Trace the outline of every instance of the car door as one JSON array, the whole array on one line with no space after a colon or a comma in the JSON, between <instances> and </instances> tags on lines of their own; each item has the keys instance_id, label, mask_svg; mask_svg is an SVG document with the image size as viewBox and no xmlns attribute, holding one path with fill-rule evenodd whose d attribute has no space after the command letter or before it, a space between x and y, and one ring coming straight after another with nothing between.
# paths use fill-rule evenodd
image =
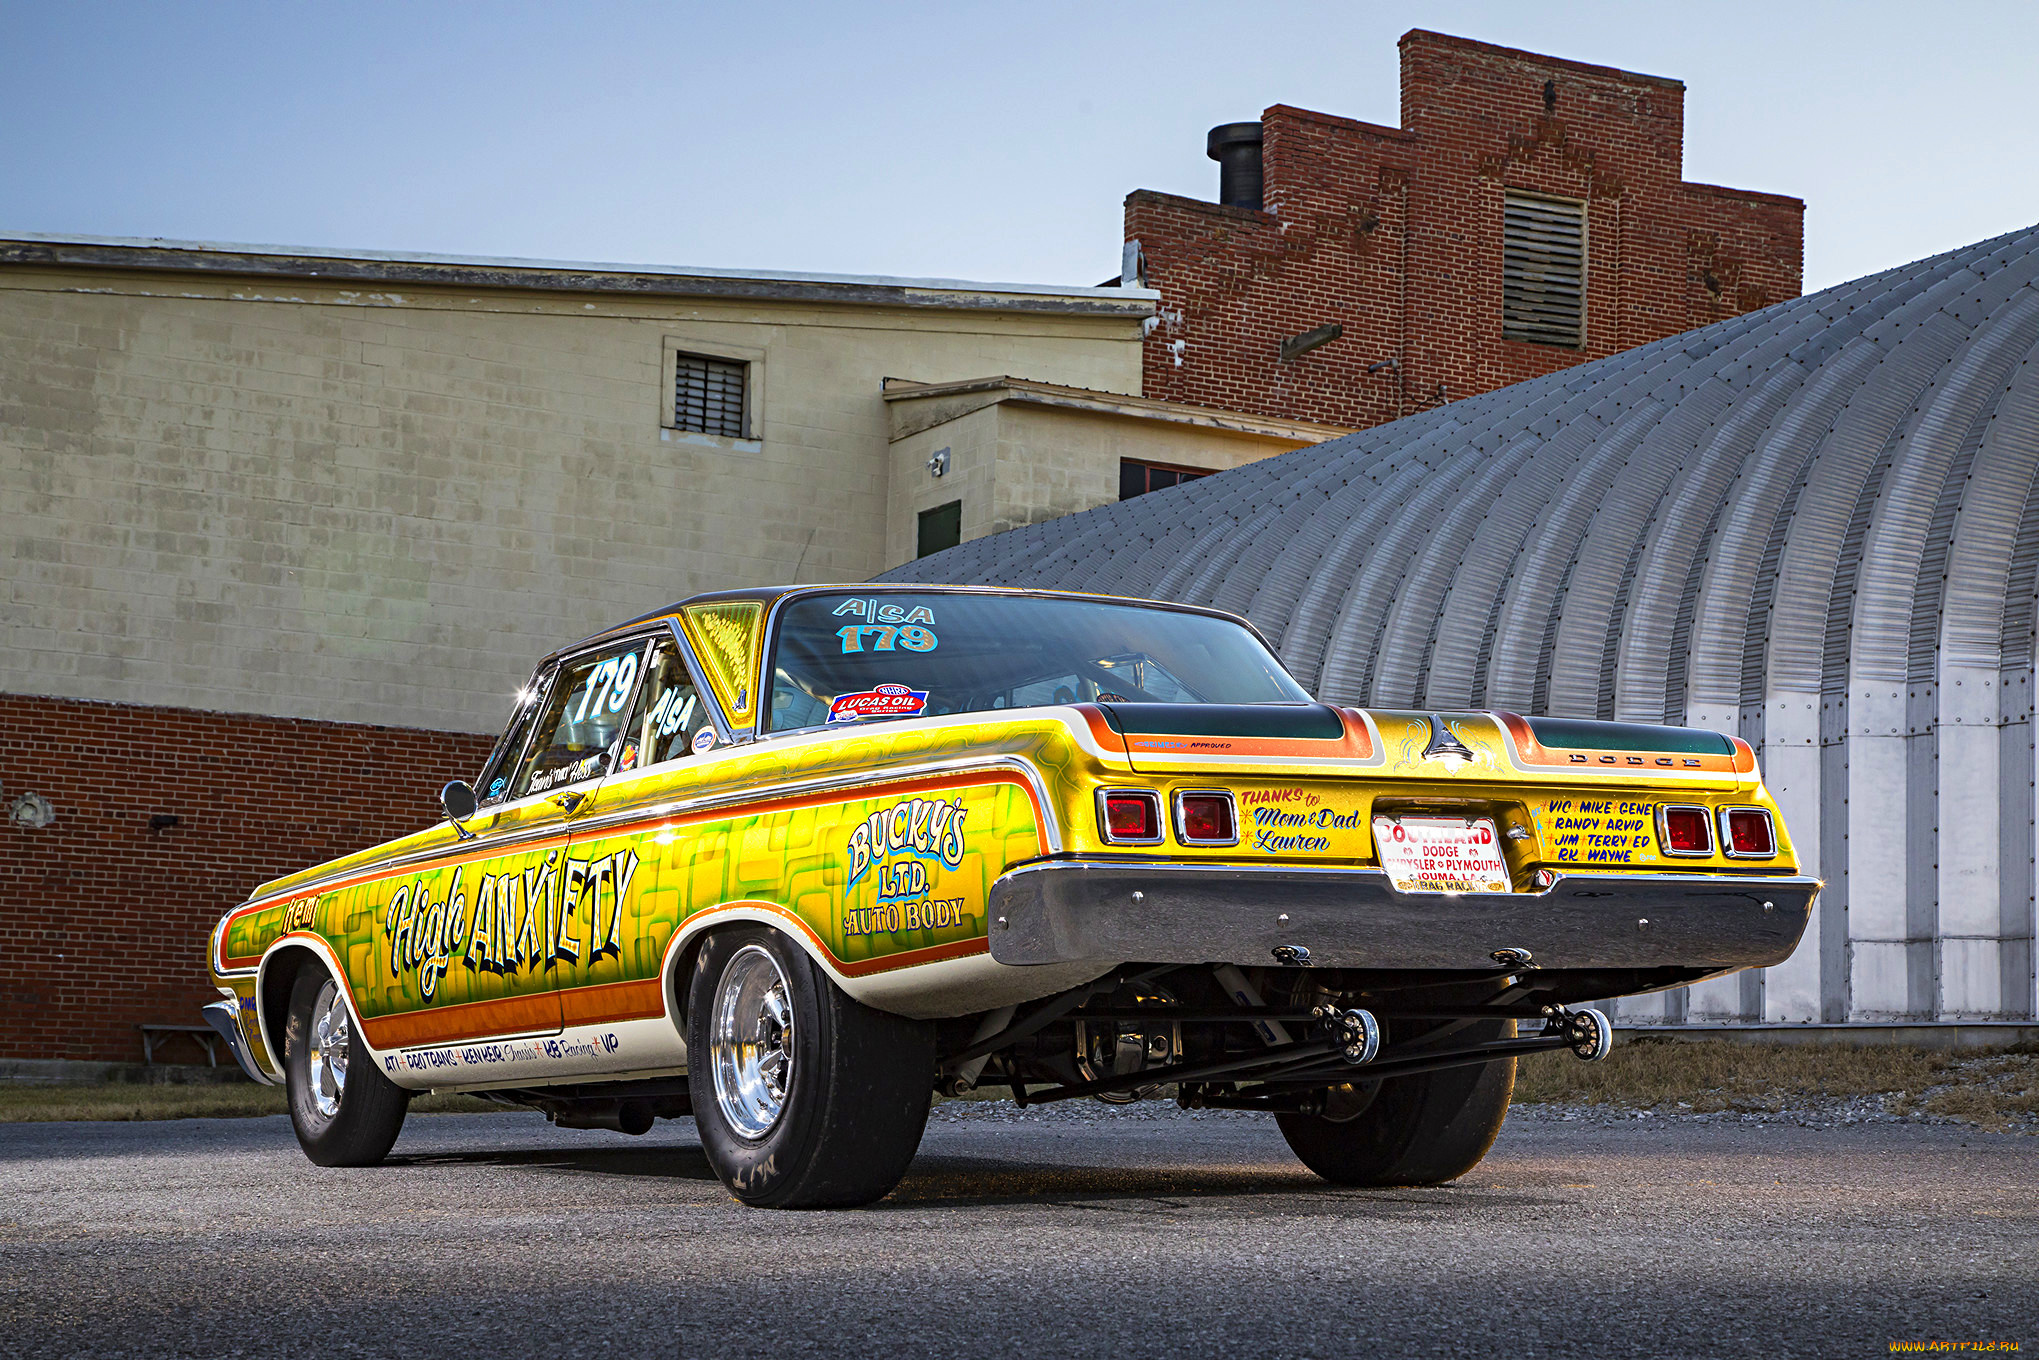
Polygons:
<instances>
[{"instance_id":1,"label":"car door","mask_svg":"<svg viewBox=\"0 0 2039 1360\"><path fill-rule=\"evenodd\" d=\"M448 903L447 919L456 923L435 952L438 975L414 1018L412 1043L437 1044L558 1034L562 1026L559 986L561 963L570 965L578 949L574 919L578 886L572 851L575 816L611 767L642 665L645 639L638 637L591 647L558 660L519 713L483 777L483 800L469 828L475 833L453 878L424 888ZM481 1051L486 1062L556 1060L556 1042Z\"/></svg>"},{"instance_id":2,"label":"car door","mask_svg":"<svg viewBox=\"0 0 2039 1360\"><path fill-rule=\"evenodd\" d=\"M636 701L618 738L615 763L576 820L566 883L573 909L557 972L567 1038L573 1042L572 1071L593 1073L652 1070L681 1063L684 1051L665 1015L661 973L665 948L678 924L679 885L670 868L689 859L689 833L661 822L659 807L698 795L697 781L686 777L720 738L706 695L673 636L668 632L651 640Z\"/></svg>"},{"instance_id":3,"label":"car door","mask_svg":"<svg viewBox=\"0 0 2039 1360\"><path fill-rule=\"evenodd\" d=\"M518 788L539 719L547 710L562 672L549 664L521 694L506 729L477 781L482 791L476 815L461 830L445 824L428 834L432 842L410 867L362 886L351 905L348 962L367 1036L392 1067L416 1071L462 1065L456 1055L422 1050L508 1035L556 1035L561 1025L557 993L541 964L527 967L517 950L496 947L530 928L528 904L537 891L545 853L543 839L562 830L565 810L545 794Z\"/></svg>"}]
</instances>

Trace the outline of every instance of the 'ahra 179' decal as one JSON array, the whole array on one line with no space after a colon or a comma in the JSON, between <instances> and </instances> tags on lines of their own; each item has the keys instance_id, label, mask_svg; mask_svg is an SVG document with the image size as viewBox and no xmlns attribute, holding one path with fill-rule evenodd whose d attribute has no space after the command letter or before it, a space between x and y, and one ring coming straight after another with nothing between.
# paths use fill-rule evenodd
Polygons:
<instances>
[{"instance_id":1,"label":"'ahra 179' decal","mask_svg":"<svg viewBox=\"0 0 2039 1360\"><path fill-rule=\"evenodd\" d=\"M931 626L936 620L931 609L925 606L907 607L897 603L881 603L875 598L854 598L845 600L832 611L837 618L847 615L865 619L866 623L845 625L837 631L843 654L864 652L868 641L870 651L889 652L899 648L917 652L933 651L938 645L938 638Z\"/></svg>"},{"instance_id":2,"label":"'ahra 179' decal","mask_svg":"<svg viewBox=\"0 0 2039 1360\"><path fill-rule=\"evenodd\" d=\"M620 919L640 857L628 849L592 859L570 858L561 861L557 850L529 867L479 876L471 911L463 882L466 866L456 867L443 897L435 899L427 877L399 886L384 908L382 921L392 977L415 971L423 997L429 1000L456 958L470 971L503 974L620 953ZM575 913L585 908L585 935Z\"/></svg>"},{"instance_id":3,"label":"'ahra 179' decal","mask_svg":"<svg viewBox=\"0 0 2039 1360\"><path fill-rule=\"evenodd\" d=\"M925 866L916 860L935 860L953 870L961 865L965 851L964 821L967 810L958 802L907 798L872 815L857 825L846 843L850 866L848 884L854 887L875 864L879 870L879 901L922 896L927 890ZM895 862L894 855L908 857Z\"/></svg>"},{"instance_id":4,"label":"'ahra 179' decal","mask_svg":"<svg viewBox=\"0 0 2039 1360\"><path fill-rule=\"evenodd\" d=\"M895 603L882 603L876 598L851 598L843 601L832 612L835 617L850 616L860 617L873 624L934 624L935 617L931 609L925 606L917 606L909 610L906 606Z\"/></svg>"}]
</instances>

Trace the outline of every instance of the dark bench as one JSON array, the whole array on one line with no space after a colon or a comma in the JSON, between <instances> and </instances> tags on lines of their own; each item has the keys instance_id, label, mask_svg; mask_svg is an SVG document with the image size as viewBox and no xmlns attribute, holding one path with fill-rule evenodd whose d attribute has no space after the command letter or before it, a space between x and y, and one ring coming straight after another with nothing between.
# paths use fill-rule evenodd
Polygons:
<instances>
[{"instance_id":1,"label":"dark bench","mask_svg":"<svg viewBox=\"0 0 2039 1360\"><path fill-rule=\"evenodd\" d=\"M218 1067L216 1044L221 1043L221 1036L209 1024L154 1023L138 1025L144 1048L145 1064L154 1065L156 1048L180 1037L187 1037L202 1047L211 1066Z\"/></svg>"}]
</instances>

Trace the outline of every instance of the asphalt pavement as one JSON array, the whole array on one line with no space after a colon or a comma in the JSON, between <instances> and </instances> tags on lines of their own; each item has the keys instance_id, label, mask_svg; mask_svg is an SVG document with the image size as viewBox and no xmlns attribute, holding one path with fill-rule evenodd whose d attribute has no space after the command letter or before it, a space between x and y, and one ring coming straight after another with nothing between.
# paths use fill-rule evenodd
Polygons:
<instances>
[{"instance_id":1,"label":"asphalt pavement","mask_svg":"<svg viewBox=\"0 0 2039 1360\"><path fill-rule=\"evenodd\" d=\"M0 1353L21 1356L440 1356L612 1355L636 1357L953 1356L1882 1356L1904 1341L2039 1343L2039 1139L1946 1126L1801 1127L1656 1119L1612 1122L1519 1111L1483 1165L1450 1187L1360 1191L1325 1186L1292 1159L1271 1122L1240 1113L1052 1107L1023 1114L942 1106L900 1191L871 1210L829 1213L750 1211L731 1201L706 1168L689 1120L661 1124L647 1137L552 1129L534 1114L413 1116L387 1166L327 1171L304 1161L283 1118L0 1126Z\"/></svg>"}]
</instances>

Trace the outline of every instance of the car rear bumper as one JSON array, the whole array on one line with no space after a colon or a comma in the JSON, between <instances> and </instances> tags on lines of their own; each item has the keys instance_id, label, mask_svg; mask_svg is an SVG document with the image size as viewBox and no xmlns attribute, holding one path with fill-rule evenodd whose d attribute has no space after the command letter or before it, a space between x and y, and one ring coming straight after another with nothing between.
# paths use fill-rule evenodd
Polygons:
<instances>
[{"instance_id":1,"label":"car rear bumper","mask_svg":"<svg viewBox=\"0 0 2039 1360\"><path fill-rule=\"evenodd\" d=\"M1821 884L1813 877L1670 873L1567 875L1536 893L1402 894L1380 870L1068 860L1027 864L1000 877L990 895L990 949L996 961L1017 966L1077 961L1271 964L1279 946L1302 946L1315 966L1384 969L1492 969L1497 949L1527 949L1543 969L1686 968L1712 972L1780 963L1797 947Z\"/></svg>"}]
</instances>

